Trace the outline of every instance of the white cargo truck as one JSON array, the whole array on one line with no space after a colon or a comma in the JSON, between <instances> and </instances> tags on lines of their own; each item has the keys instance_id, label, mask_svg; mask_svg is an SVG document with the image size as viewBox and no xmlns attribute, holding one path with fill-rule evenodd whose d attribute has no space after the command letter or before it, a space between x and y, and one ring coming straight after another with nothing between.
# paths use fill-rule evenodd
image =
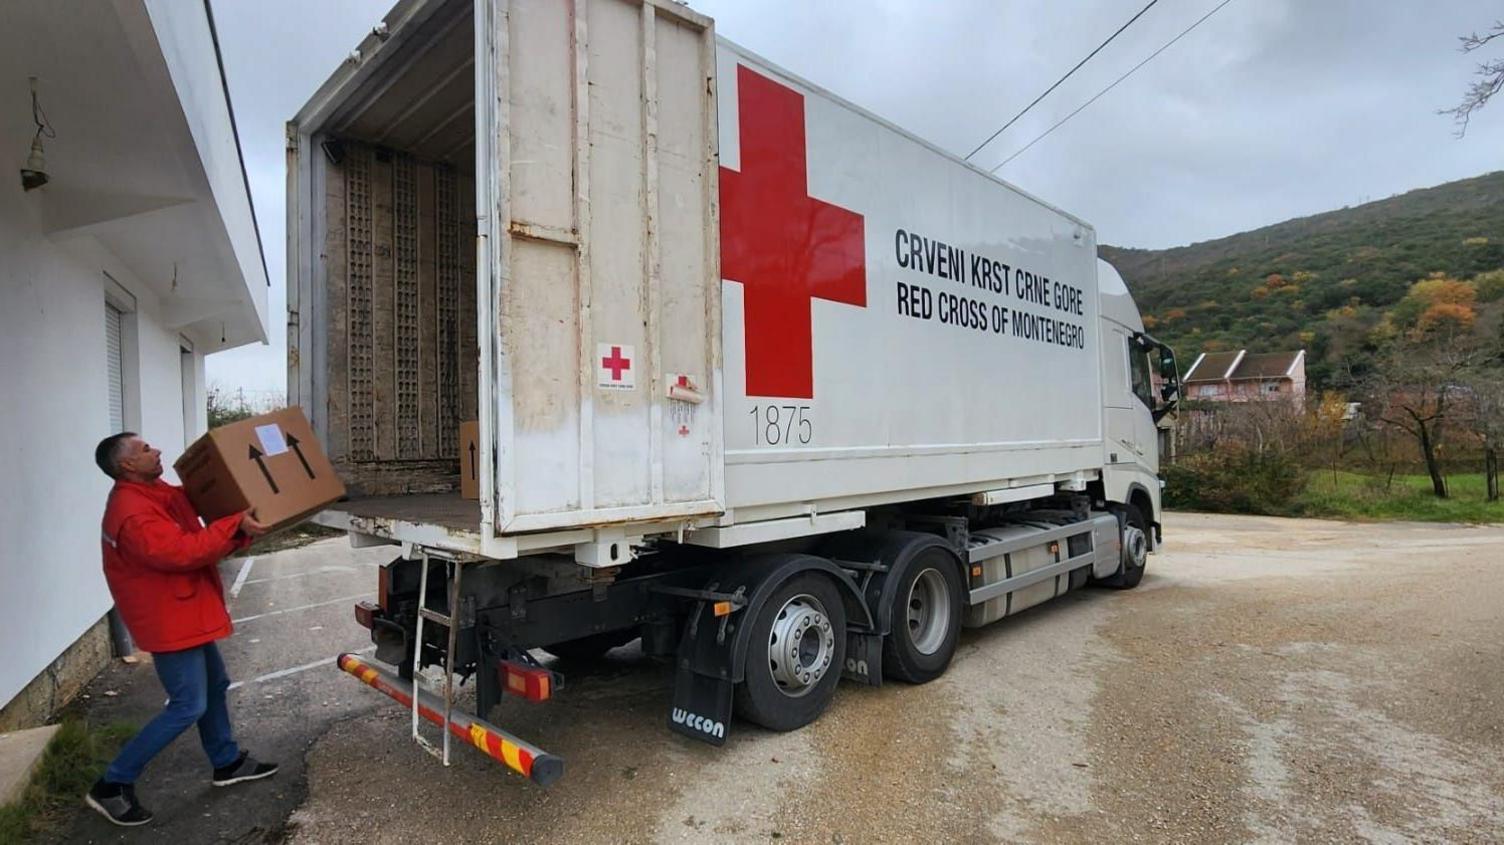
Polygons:
<instances>
[{"instance_id":1,"label":"white cargo truck","mask_svg":"<svg viewBox=\"0 0 1504 845\"><path fill-rule=\"evenodd\" d=\"M561 668L640 638L644 653L673 659L678 671L667 726L693 738L721 744L734 715L778 731L803 727L824 712L839 680L927 682L947 669L962 626L983 625L1089 583L1134 587L1159 539L1158 418L1174 405L1179 384L1171 351L1148 336L1121 277L1098 258L1092 227L722 39L708 18L668 0L401 0L288 125L289 384L346 480L351 496L318 518L361 544L397 544L401 555L379 570L379 599L355 609L376 644L375 662L342 654L340 666L411 708L413 736L447 761L452 735L543 784L560 776L563 762L493 724L492 711L506 691L539 701L556 694ZM475 714L455 708L455 680L475 679ZM441 725L442 751L419 730L423 718ZM479 499L461 497L461 471L472 473ZM462 443L460 424L474 420L479 434Z\"/></svg>"}]
</instances>

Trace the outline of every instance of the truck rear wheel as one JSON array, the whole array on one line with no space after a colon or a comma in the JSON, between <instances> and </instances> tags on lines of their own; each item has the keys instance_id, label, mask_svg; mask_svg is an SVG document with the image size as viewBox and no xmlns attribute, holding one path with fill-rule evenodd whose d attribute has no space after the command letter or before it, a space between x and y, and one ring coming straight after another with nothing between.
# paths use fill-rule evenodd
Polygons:
<instances>
[{"instance_id":1,"label":"truck rear wheel","mask_svg":"<svg viewBox=\"0 0 1504 845\"><path fill-rule=\"evenodd\" d=\"M808 572L789 579L761 606L752 622L744 680L735 687L735 711L749 721L775 731L791 731L811 723L825 711L834 695L845 660L846 630L845 608L836 585L826 576Z\"/></svg>"},{"instance_id":2,"label":"truck rear wheel","mask_svg":"<svg viewBox=\"0 0 1504 845\"><path fill-rule=\"evenodd\" d=\"M1104 585L1117 589L1130 589L1136 587L1142 580L1146 565L1149 541L1148 536L1148 526L1142 513L1135 505L1127 505L1123 507L1122 532L1122 558L1119 570L1113 575L1101 580Z\"/></svg>"},{"instance_id":3,"label":"truck rear wheel","mask_svg":"<svg viewBox=\"0 0 1504 845\"><path fill-rule=\"evenodd\" d=\"M892 594L891 631L884 641L883 669L885 674L898 680L916 684L925 683L938 677L947 669L956 649L964 608L963 584L953 558L940 547L931 546L908 560L895 576L899 579Z\"/></svg>"}]
</instances>

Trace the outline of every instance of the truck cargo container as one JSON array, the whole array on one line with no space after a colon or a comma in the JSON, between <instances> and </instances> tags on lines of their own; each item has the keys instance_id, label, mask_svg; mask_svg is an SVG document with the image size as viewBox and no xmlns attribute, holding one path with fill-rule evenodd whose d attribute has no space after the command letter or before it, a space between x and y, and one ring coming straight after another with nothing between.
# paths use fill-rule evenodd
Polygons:
<instances>
[{"instance_id":1,"label":"truck cargo container","mask_svg":"<svg viewBox=\"0 0 1504 845\"><path fill-rule=\"evenodd\" d=\"M377 646L376 663L342 657L344 668L413 708L414 737L424 716L455 734L540 782L559 776L561 762L486 721L505 691L540 700L556 694L559 668L634 640L678 667L668 727L711 743L724 742L733 714L779 731L805 726L828 706L838 680L926 682L946 670L962 625L983 625L1093 581L1131 588L1159 540L1158 422L1179 391L1172 352L1148 335L1122 278L1098 257L1093 227L715 35L711 19L667 0L401 0L288 125L288 383L345 480L350 496L318 518L361 544L395 543L401 554L379 572L379 600L356 608ZM460 497L460 424L477 420L478 501ZM476 717L454 715L454 676L476 678ZM412 681L431 665L442 677L430 699Z\"/></svg>"}]
</instances>

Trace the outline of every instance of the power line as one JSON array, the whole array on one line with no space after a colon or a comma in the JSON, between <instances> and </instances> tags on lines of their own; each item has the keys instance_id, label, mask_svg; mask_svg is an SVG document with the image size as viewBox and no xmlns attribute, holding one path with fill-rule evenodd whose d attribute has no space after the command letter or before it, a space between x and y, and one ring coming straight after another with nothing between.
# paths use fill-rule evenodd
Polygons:
<instances>
[{"instance_id":1,"label":"power line","mask_svg":"<svg viewBox=\"0 0 1504 845\"><path fill-rule=\"evenodd\" d=\"M1004 160L988 171L994 173L1029 149L1121 83L1135 72L1188 34L1233 0L1223 0L1219 4L1170 41L1166 43L1079 107Z\"/></svg>"},{"instance_id":2,"label":"power line","mask_svg":"<svg viewBox=\"0 0 1504 845\"><path fill-rule=\"evenodd\" d=\"M973 156L1010 127L1026 113L1046 97L1156 4L1159 0L1151 0L1144 7L1071 69L1011 119L965 156L964 160L970 160Z\"/></svg>"}]
</instances>

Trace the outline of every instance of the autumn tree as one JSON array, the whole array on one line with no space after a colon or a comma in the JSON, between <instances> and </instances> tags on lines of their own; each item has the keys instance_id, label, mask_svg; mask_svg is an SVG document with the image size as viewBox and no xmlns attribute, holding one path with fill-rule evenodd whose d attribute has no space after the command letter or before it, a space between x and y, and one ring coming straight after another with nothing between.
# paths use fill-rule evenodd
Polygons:
<instances>
[{"instance_id":1,"label":"autumn tree","mask_svg":"<svg viewBox=\"0 0 1504 845\"><path fill-rule=\"evenodd\" d=\"M1429 335L1441 330L1460 333L1471 329L1476 319L1477 288L1473 284L1449 277L1441 273L1436 273L1411 285L1407 294L1391 311L1397 326L1419 336Z\"/></svg>"}]
</instances>

